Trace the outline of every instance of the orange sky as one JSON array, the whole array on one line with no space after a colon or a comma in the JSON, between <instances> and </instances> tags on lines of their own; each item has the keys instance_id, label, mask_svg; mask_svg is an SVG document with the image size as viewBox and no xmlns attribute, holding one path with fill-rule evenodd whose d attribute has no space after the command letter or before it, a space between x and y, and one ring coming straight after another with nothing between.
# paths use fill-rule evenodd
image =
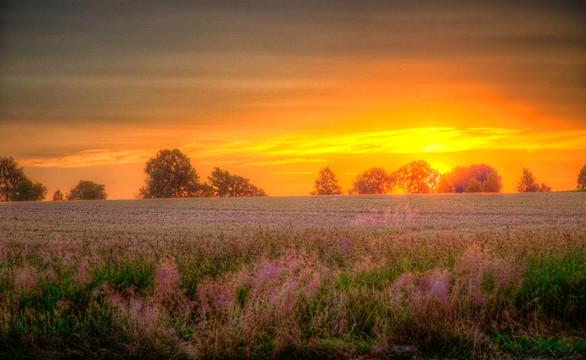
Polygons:
<instances>
[{"instance_id":1,"label":"orange sky","mask_svg":"<svg viewBox=\"0 0 586 360\"><path fill-rule=\"evenodd\" d=\"M199 175L204 179L215 165L246 177L272 195L308 195L319 168L328 165L336 172L343 188L348 189L357 173L376 165L391 171L412 160L423 159L442 172L460 164L489 163L502 174L505 192L513 192L523 167L531 168L539 182L545 182L556 190L574 189L578 172L586 161L586 93L584 83L586 59L586 32L583 9L568 2L553 3L537 1L529 8L518 2L421 2L316 2L311 4L223 1L205 5L182 2L126 2L118 8L94 2L81 3L58 0L49 9L14 1L2 14L0 65L0 156L14 156L33 180L43 182L49 189L49 199L56 188L66 192L81 179L105 183L110 199L132 198L144 181L143 164L161 148L178 148L189 155Z\"/></svg>"}]
</instances>

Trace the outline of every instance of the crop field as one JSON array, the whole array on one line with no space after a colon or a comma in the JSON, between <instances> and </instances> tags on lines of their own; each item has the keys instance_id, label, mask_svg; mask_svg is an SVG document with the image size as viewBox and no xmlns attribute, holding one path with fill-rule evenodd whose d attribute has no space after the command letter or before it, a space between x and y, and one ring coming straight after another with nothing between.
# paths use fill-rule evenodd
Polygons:
<instances>
[{"instance_id":1,"label":"crop field","mask_svg":"<svg viewBox=\"0 0 586 360\"><path fill-rule=\"evenodd\" d=\"M586 350L586 197L584 192L515 194L451 194L368 196L220 198L206 199L51 202L0 204L0 358L172 358L176 359L283 358L377 359L382 358L585 358Z\"/></svg>"}]
</instances>

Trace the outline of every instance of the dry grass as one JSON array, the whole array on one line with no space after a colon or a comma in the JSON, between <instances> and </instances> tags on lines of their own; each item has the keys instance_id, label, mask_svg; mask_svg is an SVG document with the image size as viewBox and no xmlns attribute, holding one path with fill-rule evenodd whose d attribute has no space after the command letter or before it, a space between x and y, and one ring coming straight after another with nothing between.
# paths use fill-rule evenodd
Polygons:
<instances>
[{"instance_id":1,"label":"dry grass","mask_svg":"<svg viewBox=\"0 0 586 360\"><path fill-rule=\"evenodd\" d=\"M0 204L0 356L60 357L279 358L283 357L376 358L397 356L397 349L414 349L425 357L493 358L514 357L578 357L586 355L584 324L586 320L586 202L582 193L548 193L540 194L474 194L161 200Z\"/></svg>"}]
</instances>

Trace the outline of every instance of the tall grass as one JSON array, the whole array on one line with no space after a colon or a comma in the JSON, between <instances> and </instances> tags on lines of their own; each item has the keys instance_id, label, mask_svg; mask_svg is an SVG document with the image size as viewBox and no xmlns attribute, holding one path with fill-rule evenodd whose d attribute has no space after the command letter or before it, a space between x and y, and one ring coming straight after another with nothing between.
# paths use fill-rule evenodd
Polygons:
<instances>
[{"instance_id":1,"label":"tall grass","mask_svg":"<svg viewBox=\"0 0 586 360\"><path fill-rule=\"evenodd\" d=\"M567 207L550 209L550 215L540 215L542 206L556 201L554 197L520 196L514 198L522 217L533 219L530 224L508 219L500 226L499 198L483 199L474 206L455 202L477 200L473 197L400 197L416 205L390 204L385 197L310 199L296 207L281 205L286 216L270 224L264 222L275 215L262 209L281 206L277 198L244 203L213 199L192 202L146 201L61 204L24 204L0 206L0 357L103 358L334 358L413 356L462 358L585 357L586 289L586 226L580 194L563 194ZM306 221L305 212L335 208L340 201L338 224L331 217L323 226ZM231 220L220 222L213 218L190 224L196 212L214 208L208 215L230 213ZM450 214L443 223L437 219L438 200ZM112 211L120 218L115 225L108 225ZM83 210L86 218L74 219ZM358 209L348 210L353 200Z\"/></svg>"}]
</instances>

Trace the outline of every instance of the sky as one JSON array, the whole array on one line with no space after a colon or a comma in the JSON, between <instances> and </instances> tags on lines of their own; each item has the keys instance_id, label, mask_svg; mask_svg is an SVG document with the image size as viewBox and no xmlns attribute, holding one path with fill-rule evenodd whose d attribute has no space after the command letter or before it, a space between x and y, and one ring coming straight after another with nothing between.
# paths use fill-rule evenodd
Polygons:
<instances>
[{"instance_id":1,"label":"sky","mask_svg":"<svg viewBox=\"0 0 586 360\"><path fill-rule=\"evenodd\" d=\"M502 175L505 192L514 192L523 167L531 169L537 179L560 191L574 189L579 171L586 161L586 5L583 1L448 1L426 0L398 1L254 1L22 0L1 2L0 9L0 156L13 156L31 179L47 185L50 199L56 189L67 192L82 179L105 184L109 199L133 198L145 181L144 164L162 148L178 148L187 155L203 181L215 166L246 177L274 196L309 195L320 167L331 166L344 190L349 188L357 174L375 165L392 172L409 161L424 159L442 173L458 165L488 163Z\"/></svg>"}]
</instances>

